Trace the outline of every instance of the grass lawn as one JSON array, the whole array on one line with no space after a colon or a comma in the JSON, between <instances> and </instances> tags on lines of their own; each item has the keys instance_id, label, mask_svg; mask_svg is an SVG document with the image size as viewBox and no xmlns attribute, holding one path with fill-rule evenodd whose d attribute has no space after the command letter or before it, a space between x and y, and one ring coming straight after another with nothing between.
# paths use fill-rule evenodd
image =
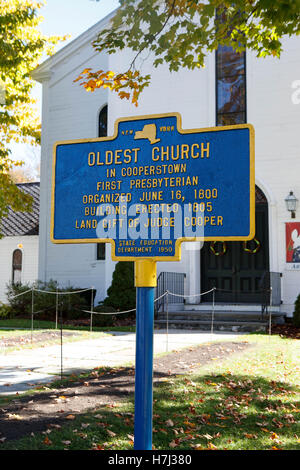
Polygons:
<instances>
[{"instance_id":1,"label":"grass lawn","mask_svg":"<svg viewBox=\"0 0 300 470\"><path fill-rule=\"evenodd\" d=\"M10 330L10 331L18 329L31 330L31 319L0 319L0 333L1 335ZM91 331L135 331L135 326L113 327L115 326L93 326ZM39 329L55 329L56 327L55 322L38 320L34 320L34 330ZM71 330L90 331L90 326L76 326L65 324L63 324L63 330ZM60 324L58 324L58 329L60 329Z\"/></svg>"},{"instance_id":2,"label":"grass lawn","mask_svg":"<svg viewBox=\"0 0 300 470\"><path fill-rule=\"evenodd\" d=\"M300 450L300 395L299 384L300 373L299 340L263 335L248 335L240 337L240 341L247 341L254 346L241 353L222 360L217 357L208 365L201 367L191 374L164 379L154 390L153 421L153 449L161 450ZM11 442L4 442L0 449L57 450L61 449L80 450L132 450L134 429L134 402L130 399L111 405L107 405L95 411L77 416L70 415L66 426L49 428L46 432Z\"/></svg>"},{"instance_id":3,"label":"grass lawn","mask_svg":"<svg viewBox=\"0 0 300 470\"><path fill-rule=\"evenodd\" d=\"M60 324L56 330L54 322L44 321L35 321L31 336L31 320L17 319L11 320L0 320L0 354L11 352L15 350L30 349L48 346L59 343L61 335ZM92 333L89 326L78 327L78 326L63 325L63 343L98 338L110 331L121 331L130 332L135 331L135 327L93 327Z\"/></svg>"}]
</instances>

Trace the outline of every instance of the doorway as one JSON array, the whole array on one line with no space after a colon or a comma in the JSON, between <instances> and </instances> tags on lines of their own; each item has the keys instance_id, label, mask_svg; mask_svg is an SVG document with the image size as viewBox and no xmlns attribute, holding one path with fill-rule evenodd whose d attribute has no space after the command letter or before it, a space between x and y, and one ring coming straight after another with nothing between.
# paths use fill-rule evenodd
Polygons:
<instances>
[{"instance_id":1,"label":"doorway","mask_svg":"<svg viewBox=\"0 0 300 470\"><path fill-rule=\"evenodd\" d=\"M216 287L215 298L215 302L234 303L259 303L261 300L260 281L265 271L269 271L269 244L268 221L268 205L267 200L263 192L256 186L255 197L255 213L256 233L253 240L246 242L235 241L233 242L205 242L201 252L201 293ZM206 302L212 300L212 294L202 299Z\"/></svg>"}]
</instances>

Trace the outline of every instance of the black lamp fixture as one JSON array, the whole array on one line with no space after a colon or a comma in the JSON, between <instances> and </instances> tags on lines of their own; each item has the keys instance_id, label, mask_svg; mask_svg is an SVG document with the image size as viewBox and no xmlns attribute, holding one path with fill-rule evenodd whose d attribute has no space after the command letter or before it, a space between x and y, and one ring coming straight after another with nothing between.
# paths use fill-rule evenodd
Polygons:
<instances>
[{"instance_id":1,"label":"black lamp fixture","mask_svg":"<svg viewBox=\"0 0 300 470\"><path fill-rule=\"evenodd\" d=\"M288 211L291 212L291 218L295 218L295 214L298 200L293 193L293 191L290 191L289 195L285 198L286 206Z\"/></svg>"}]
</instances>

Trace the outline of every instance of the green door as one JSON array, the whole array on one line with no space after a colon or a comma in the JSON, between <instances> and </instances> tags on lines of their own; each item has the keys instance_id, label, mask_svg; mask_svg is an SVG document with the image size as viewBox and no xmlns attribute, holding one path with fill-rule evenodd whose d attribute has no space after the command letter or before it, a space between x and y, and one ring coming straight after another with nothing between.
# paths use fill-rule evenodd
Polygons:
<instances>
[{"instance_id":1,"label":"green door","mask_svg":"<svg viewBox=\"0 0 300 470\"><path fill-rule=\"evenodd\" d=\"M269 257L268 216L268 206L264 194L256 187L256 231L255 238L251 241L246 243L242 242L227 242L224 244L220 242L213 243L209 242L205 242L201 252L201 291L204 292L211 289L214 285L216 287L215 298L216 302L241 303L260 303L262 298L259 288L259 284L264 272L269 270ZM202 298L204 302L211 302L212 296L208 295Z\"/></svg>"}]
</instances>

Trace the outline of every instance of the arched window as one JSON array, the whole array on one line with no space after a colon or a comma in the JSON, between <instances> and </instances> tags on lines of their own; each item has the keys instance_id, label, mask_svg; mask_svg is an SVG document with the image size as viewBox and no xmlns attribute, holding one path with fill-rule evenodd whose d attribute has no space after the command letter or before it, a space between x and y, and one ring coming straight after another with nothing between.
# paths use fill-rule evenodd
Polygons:
<instances>
[{"instance_id":1,"label":"arched window","mask_svg":"<svg viewBox=\"0 0 300 470\"><path fill-rule=\"evenodd\" d=\"M98 137L106 137L107 135L107 125L108 111L108 107L106 104L100 111L99 115L98 124ZM105 260L105 248L106 244L104 243L98 243L97 246L96 259L99 260Z\"/></svg>"},{"instance_id":2,"label":"arched window","mask_svg":"<svg viewBox=\"0 0 300 470\"><path fill-rule=\"evenodd\" d=\"M16 249L13 253L12 262L12 283L14 284L21 283L22 262L22 252L20 249Z\"/></svg>"},{"instance_id":3,"label":"arched window","mask_svg":"<svg viewBox=\"0 0 300 470\"><path fill-rule=\"evenodd\" d=\"M106 104L101 110L99 114L98 127L98 137L106 137L107 135L107 121L108 107Z\"/></svg>"}]
</instances>

